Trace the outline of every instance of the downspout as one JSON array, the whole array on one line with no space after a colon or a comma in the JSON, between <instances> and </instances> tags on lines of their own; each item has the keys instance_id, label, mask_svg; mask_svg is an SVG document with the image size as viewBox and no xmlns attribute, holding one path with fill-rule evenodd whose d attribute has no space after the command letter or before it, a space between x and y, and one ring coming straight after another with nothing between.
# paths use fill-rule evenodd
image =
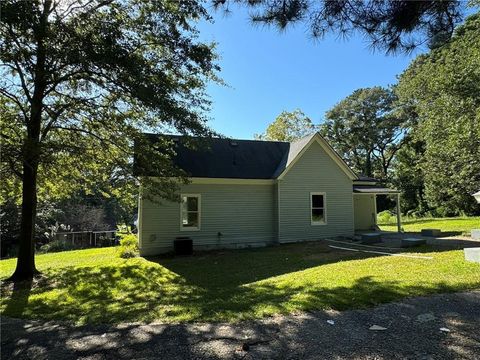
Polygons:
<instances>
[{"instance_id":1,"label":"downspout","mask_svg":"<svg viewBox=\"0 0 480 360\"><path fill-rule=\"evenodd\" d=\"M280 220L281 216L280 215L280 184L281 180L277 180L277 237L276 242L279 243L280 243L281 221Z\"/></svg>"},{"instance_id":2,"label":"downspout","mask_svg":"<svg viewBox=\"0 0 480 360\"><path fill-rule=\"evenodd\" d=\"M138 246L140 250L142 249L143 241L142 230L143 226L142 212L143 214L142 206L143 208L142 193L143 192L141 180L140 178L139 190L138 201L138 206L137 217L138 215L137 222L137 228L138 242Z\"/></svg>"}]
</instances>

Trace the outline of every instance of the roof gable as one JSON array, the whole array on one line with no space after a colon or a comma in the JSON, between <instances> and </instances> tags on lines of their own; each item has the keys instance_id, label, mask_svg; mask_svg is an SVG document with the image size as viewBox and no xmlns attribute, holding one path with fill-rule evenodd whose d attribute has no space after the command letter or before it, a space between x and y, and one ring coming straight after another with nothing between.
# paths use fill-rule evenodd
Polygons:
<instances>
[{"instance_id":1,"label":"roof gable","mask_svg":"<svg viewBox=\"0 0 480 360\"><path fill-rule=\"evenodd\" d=\"M275 172L275 178L282 179L293 166L313 143L317 142L327 154L327 155L331 157L340 168L350 179L354 180L358 179L358 177L338 154L318 132L291 143L290 150L278 167Z\"/></svg>"}]
</instances>

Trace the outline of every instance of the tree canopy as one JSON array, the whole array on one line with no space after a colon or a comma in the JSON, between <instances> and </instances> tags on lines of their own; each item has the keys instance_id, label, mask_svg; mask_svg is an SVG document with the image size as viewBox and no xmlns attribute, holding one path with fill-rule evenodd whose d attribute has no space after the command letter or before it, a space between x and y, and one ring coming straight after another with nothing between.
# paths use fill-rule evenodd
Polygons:
<instances>
[{"instance_id":1,"label":"tree canopy","mask_svg":"<svg viewBox=\"0 0 480 360\"><path fill-rule=\"evenodd\" d=\"M167 175L155 187L157 194L172 198L176 182L167 178L183 175L169 160L171 154L168 144L151 144L140 135L145 131L167 132L171 131L208 137L213 133L206 125L206 111L210 104L205 92L206 81L216 80L217 64L213 45L199 42L194 24L200 19L209 19L206 9L195 0L176 1L124 0L4 0L2 4L2 21L0 25L0 102L2 109L2 179L6 179L10 193L4 196L21 195L22 211L19 257L15 278L29 278L34 272L34 229L39 183L41 196L70 190L72 186L86 188L103 184L106 189L132 180L131 169L133 141L137 142L138 155L150 158L149 164L157 173Z\"/></svg>"},{"instance_id":2,"label":"tree canopy","mask_svg":"<svg viewBox=\"0 0 480 360\"><path fill-rule=\"evenodd\" d=\"M228 11L233 3L243 4L252 10L251 17L253 22L275 26L281 30L294 23L304 23L313 37L322 38L329 32L335 33L339 36L348 37L353 31L358 31L370 41L371 46L388 52L409 51L422 44L428 44L433 47L444 43L452 34L455 27L463 18L463 8L466 3L451 0L407 1L391 1L385 0L367 1L347 0L343 1L331 0L312 1L308 0L213 0L214 5L218 8L222 8ZM477 4L479 0L472 0L471 7Z\"/></svg>"},{"instance_id":3,"label":"tree canopy","mask_svg":"<svg viewBox=\"0 0 480 360\"><path fill-rule=\"evenodd\" d=\"M404 141L406 119L401 111L397 109L395 104L396 98L392 90L380 87L371 87L357 90L330 109L325 116L325 121L321 126L321 133L342 156L355 171L370 177L376 176L381 179L386 180L389 175L388 171L391 166L394 157Z\"/></svg>"},{"instance_id":4,"label":"tree canopy","mask_svg":"<svg viewBox=\"0 0 480 360\"><path fill-rule=\"evenodd\" d=\"M467 18L465 23L457 29L451 40L443 46L417 58L400 77L397 92L401 102L413 107L419 122L412 133L416 140L424 143L424 150L418 154L421 164L425 185L425 195L430 207L437 208L441 215L453 215L461 213L473 213L478 207L471 195L480 188L480 13Z\"/></svg>"},{"instance_id":5,"label":"tree canopy","mask_svg":"<svg viewBox=\"0 0 480 360\"><path fill-rule=\"evenodd\" d=\"M291 142L315 132L317 128L313 123L299 108L291 112L284 111L269 125L264 133L260 134L255 134L255 139L284 141Z\"/></svg>"}]
</instances>

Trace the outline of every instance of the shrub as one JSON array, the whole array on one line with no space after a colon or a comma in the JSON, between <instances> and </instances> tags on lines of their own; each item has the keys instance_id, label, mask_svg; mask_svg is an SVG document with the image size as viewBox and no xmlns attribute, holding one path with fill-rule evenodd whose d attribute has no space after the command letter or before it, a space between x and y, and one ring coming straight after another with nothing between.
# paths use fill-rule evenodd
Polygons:
<instances>
[{"instance_id":1,"label":"shrub","mask_svg":"<svg viewBox=\"0 0 480 360\"><path fill-rule=\"evenodd\" d=\"M39 248L39 251L43 253L66 251L71 250L75 247L70 243L61 241L52 241L48 243L43 245Z\"/></svg>"},{"instance_id":2,"label":"shrub","mask_svg":"<svg viewBox=\"0 0 480 360\"><path fill-rule=\"evenodd\" d=\"M138 256L138 243L137 236L133 234L120 234L120 239L119 256L122 258L130 258Z\"/></svg>"},{"instance_id":3,"label":"shrub","mask_svg":"<svg viewBox=\"0 0 480 360\"><path fill-rule=\"evenodd\" d=\"M131 247L120 247L119 250L119 255L120 257L125 259L137 257L139 255L138 250Z\"/></svg>"},{"instance_id":4,"label":"shrub","mask_svg":"<svg viewBox=\"0 0 480 360\"><path fill-rule=\"evenodd\" d=\"M50 252L50 244L46 244L42 245L39 249L40 254L41 253L45 253Z\"/></svg>"},{"instance_id":5,"label":"shrub","mask_svg":"<svg viewBox=\"0 0 480 360\"><path fill-rule=\"evenodd\" d=\"M378 223L383 224L395 223L396 221L396 215L392 212L388 210L385 210L377 214L377 219Z\"/></svg>"},{"instance_id":6,"label":"shrub","mask_svg":"<svg viewBox=\"0 0 480 360\"><path fill-rule=\"evenodd\" d=\"M4 251L2 248L2 255L1 259L13 258L18 256L18 245L15 244L9 247ZM3 245L3 238L2 240L2 247Z\"/></svg>"}]
</instances>

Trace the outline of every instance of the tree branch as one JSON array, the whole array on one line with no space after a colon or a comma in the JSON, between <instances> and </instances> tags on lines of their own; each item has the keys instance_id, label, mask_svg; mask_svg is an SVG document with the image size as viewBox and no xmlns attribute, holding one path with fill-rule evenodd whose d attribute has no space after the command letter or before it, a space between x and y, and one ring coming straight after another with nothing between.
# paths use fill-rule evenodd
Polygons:
<instances>
[{"instance_id":1,"label":"tree branch","mask_svg":"<svg viewBox=\"0 0 480 360\"><path fill-rule=\"evenodd\" d=\"M104 138L87 129L82 129L75 127L54 126L52 126L51 129L58 129L75 132L83 133L91 136L102 142L106 142L109 143L128 155L132 155L130 151L126 150L115 142L113 140Z\"/></svg>"},{"instance_id":2,"label":"tree branch","mask_svg":"<svg viewBox=\"0 0 480 360\"><path fill-rule=\"evenodd\" d=\"M10 93L3 88L0 88L0 94L1 94L6 97L12 101L17 105L24 116L24 124L27 125L28 113L21 102L20 101L16 96Z\"/></svg>"},{"instance_id":3,"label":"tree branch","mask_svg":"<svg viewBox=\"0 0 480 360\"><path fill-rule=\"evenodd\" d=\"M64 19L70 15L70 14L79 9L86 8L90 5L96 1L97 0L90 0L87 2L76 6L72 6L77 3L78 5L78 2L72 2L63 13L60 14L62 20L63 19ZM113 2L115 0L105 0L100 2L95 6L93 6L81 15L88 15L88 14L97 10Z\"/></svg>"}]
</instances>

